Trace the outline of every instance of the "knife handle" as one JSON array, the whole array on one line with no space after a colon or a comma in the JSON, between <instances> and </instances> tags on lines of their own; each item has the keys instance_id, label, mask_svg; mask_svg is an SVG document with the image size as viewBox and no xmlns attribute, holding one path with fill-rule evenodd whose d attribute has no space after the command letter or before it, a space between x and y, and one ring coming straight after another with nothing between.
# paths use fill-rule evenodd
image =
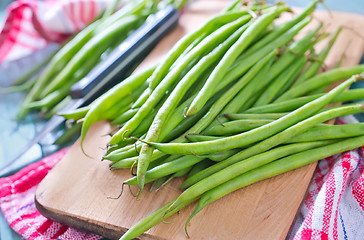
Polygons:
<instances>
[{"instance_id":1,"label":"knife handle","mask_svg":"<svg viewBox=\"0 0 364 240\"><path fill-rule=\"evenodd\" d=\"M120 81L127 74L128 70L133 69L135 64L146 56L164 35L170 31L177 23L179 16L179 14L177 10L171 6L168 7L158 12L147 19L146 23L142 25L139 29L124 41L103 61L94 68L88 75L72 86L71 91L71 97L75 99L83 98L85 102L91 101Z\"/></svg>"}]
</instances>

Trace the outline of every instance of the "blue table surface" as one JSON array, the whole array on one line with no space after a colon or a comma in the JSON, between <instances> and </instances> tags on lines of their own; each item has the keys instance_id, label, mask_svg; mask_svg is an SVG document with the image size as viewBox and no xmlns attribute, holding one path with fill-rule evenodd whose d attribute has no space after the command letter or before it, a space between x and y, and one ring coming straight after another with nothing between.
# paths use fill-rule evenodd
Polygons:
<instances>
[{"instance_id":1,"label":"blue table surface","mask_svg":"<svg viewBox=\"0 0 364 240\"><path fill-rule=\"evenodd\" d=\"M28 125L26 129L17 129L17 126L14 122L10 127L9 125L10 116L14 116L14 112L17 107L17 103L8 105L8 102L15 102L11 99L20 97L16 95L0 95L0 112L4 116L0 116L0 127L3 127L6 123L8 127L7 131L0 131L3 134L0 134L0 167L2 164L2 159L7 159L6 153L5 149L7 144L5 144L6 138L6 134L12 131L26 131L28 136L27 139L18 139L15 141L26 141L30 139L35 132L34 126ZM325 4L330 10L347 12L359 14L364 15L364 0L349 0L345 1L341 0L325 0ZM22 238L12 230L7 224L3 216L0 213L0 239L9 240L17 240ZM11 0L0 0L0 28L1 30L4 20L5 16L5 12L4 10ZM305 7L310 1L308 0L304 1L300 0L287 0L285 2L292 6ZM317 7L320 9L325 9L325 7L321 4ZM364 62L364 57L361 61ZM355 86L358 87L364 87L364 86Z\"/></svg>"}]
</instances>

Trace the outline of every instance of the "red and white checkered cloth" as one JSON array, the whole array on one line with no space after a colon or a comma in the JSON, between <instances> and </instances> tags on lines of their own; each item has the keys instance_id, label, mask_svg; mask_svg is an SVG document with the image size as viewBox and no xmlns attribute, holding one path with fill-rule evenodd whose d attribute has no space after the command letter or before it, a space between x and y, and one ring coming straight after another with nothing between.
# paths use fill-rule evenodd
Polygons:
<instances>
[{"instance_id":1,"label":"red and white checkered cloth","mask_svg":"<svg viewBox=\"0 0 364 240\"><path fill-rule=\"evenodd\" d=\"M359 240L364 239L364 168L363 155L364 147L349 151L344 153L329 157L320 161L302 206L297 220L290 238L296 240L306 239L313 240L339 239L348 240ZM355 121L351 116L345 118L345 122L352 122ZM339 121L339 124L345 123L343 121Z\"/></svg>"},{"instance_id":2,"label":"red and white checkered cloth","mask_svg":"<svg viewBox=\"0 0 364 240\"><path fill-rule=\"evenodd\" d=\"M47 174L49 170L53 168L56 163L62 159L62 158L68 150L68 148L62 150L35 163L23 169L19 172L12 176L4 178L0 178L0 206L1 210L9 224L16 232L26 239L35 240L65 239L94 240L101 239L102 237L89 233L80 231L70 227L49 220L40 214L35 207L34 196L38 185Z\"/></svg>"},{"instance_id":3,"label":"red and white checkered cloth","mask_svg":"<svg viewBox=\"0 0 364 240\"><path fill-rule=\"evenodd\" d=\"M41 1L37 0L18 0L9 5L7 9L7 17L5 21L4 26L0 34L0 62L11 60L24 56L36 50L43 48L51 42L62 42L73 33L77 32L94 19L105 9L107 5L111 4L113 0L45 0Z\"/></svg>"}]
</instances>

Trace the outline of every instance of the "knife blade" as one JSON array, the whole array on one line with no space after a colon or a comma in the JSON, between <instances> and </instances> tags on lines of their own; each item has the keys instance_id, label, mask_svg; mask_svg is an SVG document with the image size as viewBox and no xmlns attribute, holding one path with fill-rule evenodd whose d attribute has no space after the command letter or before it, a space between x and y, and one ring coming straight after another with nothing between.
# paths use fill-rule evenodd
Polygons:
<instances>
[{"instance_id":1,"label":"knife blade","mask_svg":"<svg viewBox=\"0 0 364 240\"><path fill-rule=\"evenodd\" d=\"M90 103L94 99L120 81L134 66L138 62L147 55L163 36L169 32L177 23L179 18L179 14L177 10L170 5L147 19L146 23L144 24L113 51L112 51L108 57L98 65L84 78L72 86L71 91L72 101L61 111L69 111ZM12 174L20 169L37 160L26 161L20 163L21 156L25 154L42 139L49 133L54 130L65 121L63 117L57 116L53 116L46 124L42 130L23 148L19 152L13 160L3 167L0 173L0 177Z\"/></svg>"}]
</instances>

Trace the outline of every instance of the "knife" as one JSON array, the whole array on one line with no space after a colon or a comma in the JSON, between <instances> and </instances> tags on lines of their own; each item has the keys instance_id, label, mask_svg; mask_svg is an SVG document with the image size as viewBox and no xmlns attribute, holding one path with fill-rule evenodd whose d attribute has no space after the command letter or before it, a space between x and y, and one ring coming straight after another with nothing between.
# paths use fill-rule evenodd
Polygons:
<instances>
[{"instance_id":1,"label":"knife","mask_svg":"<svg viewBox=\"0 0 364 240\"><path fill-rule=\"evenodd\" d=\"M146 23L144 24L113 51L110 54L107 58L98 65L84 78L72 86L71 91L71 95L72 99L69 104L62 109L62 111L68 111L86 105L117 83L139 62L147 55L163 36L167 34L177 23L179 18L179 14L177 10L170 5L147 19ZM66 120L63 117L55 115L49 120L41 131L19 152L15 158L0 170L0 177L7 176L40 159L26 161L21 161L21 156L25 154L41 141L47 134L54 130Z\"/></svg>"}]
</instances>

